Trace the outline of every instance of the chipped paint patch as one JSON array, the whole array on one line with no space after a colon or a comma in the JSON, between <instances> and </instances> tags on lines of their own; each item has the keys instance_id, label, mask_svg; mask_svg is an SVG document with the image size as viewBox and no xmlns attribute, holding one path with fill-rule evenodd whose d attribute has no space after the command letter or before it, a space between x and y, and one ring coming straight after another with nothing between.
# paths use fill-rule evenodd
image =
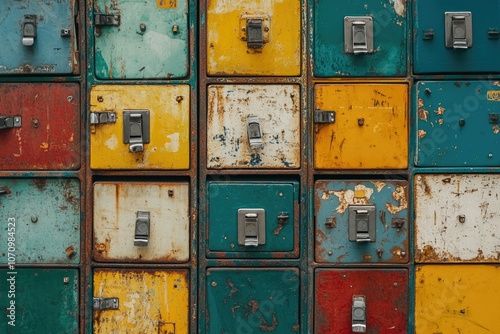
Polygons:
<instances>
[{"instance_id":1,"label":"chipped paint patch","mask_svg":"<svg viewBox=\"0 0 500 334\"><path fill-rule=\"evenodd\" d=\"M418 138L420 139L424 138L427 134L428 133L424 130L418 130Z\"/></svg>"},{"instance_id":2,"label":"chipped paint patch","mask_svg":"<svg viewBox=\"0 0 500 334\"><path fill-rule=\"evenodd\" d=\"M110 150L115 150L118 146L119 143L117 138L115 134L111 135L104 143Z\"/></svg>"},{"instance_id":3,"label":"chipped paint patch","mask_svg":"<svg viewBox=\"0 0 500 334\"><path fill-rule=\"evenodd\" d=\"M364 205L369 203L370 198L374 192L373 189L367 187L364 185L360 184L355 186L355 190L330 191L329 193L339 198L340 204L335 210L339 213L342 214L347 210L349 205ZM365 195L364 197L356 197L355 194L356 191L364 191Z\"/></svg>"},{"instance_id":4,"label":"chipped paint patch","mask_svg":"<svg viewBox=\"0 0 500 334\"><path fill-rule=\"evenodd\" d=\"M398 16L405 18L406 14L406 0L390 0L390 3L394 5L394 7L393 5L395 11Z\"/></svg>"},{"instance_id":5,"label":"chipped paint patch","mask_svg":"<svg viewBox=\"0 0 500 334\"><path fill-rule=\"evenodd\" d=\"M167 136L166 137L168 141L167 141L164 146L167 152L178 152L180 147L180 134L181 133L177 132Z\"/></svg>"},{"instance_id":6,"label":"chipped paint patch","mask_svg":"<svg viewBox=\"0 0 500 334\"><path fill-rule=\"evenodd\" d=\"M438 107L438 109L433 111L438 115L442 115L444 114L446 109L442 107Z\"/></svg>"},{"instance_id":7,"label":"chipped paint patch","mask_svg":"<svg viewBox=\"0 0 500 334\"><path fill-rule=\"evenodd\" d=\"M418 111L418 115L419 119L423 120L423 121L427 122L429 113L428 111L422 108L419 108Z\"/></svg>"},{"instance_id":8,"label":"chipped paint patch","mask_svg":"<svg viewBox=\"0 0 500 334\"><path fill-rule=\"evenodd\" d=\"M500 133L500 129L499 125L493 125L492 130L493 128L493 132L494 134L498 134Z\"/></svg>"},{"instance_id":9,"label":"chipped paint patch","mask_svg":"<svg viewBox=\"0 0 500 334\"><path fill-rule=\"evenodd\" d=\"M402 186L397 186L395 190L392 195L395 200L400 204L396 206L390 203L386 203L386 207L388 211L392 214L396 214L408 208L407 189L406 187Z\"/></svg>"},{"instance_id":10,"label":"chipped paint patch","mask_svg":"<svg viewBox=\"0 0 500 334\"><path fill-rule=\"evenodd\" d=\"M386 186L386 182L376 181L372 181L372 183L373 183L377 190L377 192L379 192Z\"/></svg>"},{"instance_id":11,"label":"chipped paint patch","mask_svg":"<svg viewBox=\"0 0 500 334\"><path fill-rule=\"evenodd\" d=\"M500 91L488 91L487 94L487 100L492 101L500 101Z\"/></svg>"}]
</instances>

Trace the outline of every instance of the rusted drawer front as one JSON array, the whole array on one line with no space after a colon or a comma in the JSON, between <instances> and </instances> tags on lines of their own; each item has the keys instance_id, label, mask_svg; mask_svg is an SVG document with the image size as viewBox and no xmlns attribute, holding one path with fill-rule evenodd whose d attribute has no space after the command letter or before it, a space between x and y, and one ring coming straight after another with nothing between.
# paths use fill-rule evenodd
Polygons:
<instances>
[{"instance_id":1,"label":"rusted drawer front","mask_svg":"<svg viewBox=\"0 0 500 334\"><path fill-rule=\"evenodd\" d=\"M2 312L0 319L0 332L5 333L57 333L78 334L80 317L84 315L79 310L79 277L77 269L49 269L17 268L13 271L5 269L0 269L0 287L2 294L0 305Z\"/></svg>"},{"instance_id":2,"label":"rusted drawer front","mask_svg":"<svg viewBox=\"0 0 500 334\"><path fill-rule=\"evenodd\" d=\"M500 237L498 221L500 214L500 175L496 174L417 174L415 178L415 260L419 262L500 262Z\"/></svg>"},{"instance_id":3,"label":"rusted drawer front","mask_svg":"<svg viewBox=\"0 0 500 334\"><path fill-rule=\"evenodd\" d=\"M90 120L95 123L90 125L90 168L95 169L120 169L183 170L189 168L190 138L190 85L99 85L91 87L90 98ZM110 113L116 117L115 121L101 122L101 117ZM141 137L142 150L137 150L133 144ZM132 122L134 114L140 114L140 121L136 119ZM126 119L129 119L128 125Z\"/></svg>"},{"instance_id":4,"label":"rusted drawer front","mask_svg":"<svg viewBox=\"0 0 500 334\"><path fill-rule=\"evenodd\" d=\"M78 84L58 83L0 83L0 141L2 145L0 152L0 170L77 170L80 166L80 89Z\"/></svg>"},{"instance_id":5,"label":"rusted drawer front","mask_svg":"<svg viewBox=\"0 0 500 334\"><path fill-rule=\"evenodd\" d=\"M237 1L213 0L207 2L206 24L207 28L207 70L209 75L227 76L236 75L263 76L300 76L301 50L301 0L247 0Z\"/></svg>"},{"instance_id":6,"label":"rusted drawer front","mask_svg":"<svg viewBox=\"0 0 500 334\"><path fill-rule=\"evenodd\" d=\"M101 79L171 79L184 77L188 75L188 53L189 47L188 0L144 0L140 1L130 0L93 0L93 33L95 37L94 51L96 76ZM118 25L99 25L100 20L106 19L105 14L118 16Z\"/></svg>"},{"instance_id":7,"label":"rusted drawer front","mask_svg":"<svg viewBox=\"0 0 500 334\"><path fill-rule=\"evenodd\" d=\"M318 180L315 184L315 258L317 262L344 263L407 263L409 259L408 246L408 183L402 180L342 181ZM366 213L362 210L372 211Z\"/></svg>"},{"instance_id":8,"label":"rusted drawer front","mask_svg":"<svg viewBox=\"0 0 500 334\"><path fill-rule=\"evenodd\" d=\"M93 334L122 333L136 333L183 334L192 333L189 329L189 271L180 269L176 270L95 269L93 273ZM116 309L98 308L104 304L95 298L117 298Z\"/></svg>"},{"instance_id":9,"label":"rusted drawer front","mask_svg":"<svg viewBox=\"0 0 500 334\"><path fill-rule=\"evenodd\" d=\"M134 182L95 182L94 187L94 245L93 254L96 261L149 262L188 262L190 253L189 184L182 182L158 183Z\"/></svg>"},{"instance_id":10,"label":"rusted drawer front","mask_svg":"<svg viewBox=\"0 0 500 334\"><path fill-rule=\"evenodd\" d=\"M365 76L371 77L378 76L405 76L407 71L407 5L407 0L384 0L380 1L354 0L345 1L339 0L314 1L314 73L316 77Z\"/></svg>"},{"instance_id":11,"label":"rusted drawer front","mask_svg":"<svg viewBox=\"0 0 500 334\"><path fill-rule=\"evenodd\" d=\"M404 84L323 84L315 86L314 92L315 96L314 109L315 118L314 135L314 165L316 169L403 169L408 167L408 87ZM333 117L317 117L333 111Z\"/></svg>"},{"instance_id":12,"label":"rusted drawer front","mask_svg":"<svg viewBox=\"0 0 500 334\"><path fill-rule=\"evenodd\" d=\"M294 268L279 269L263 268L211 268L207 270L206 282L207 296L205 333L215 334L222 333L300 333L299 298L299 270Z\"/></svg>"},{"instance_id":13,"label":"rusted drawer front","mask_svg":"<svg viewBox=\"0 0 500 334\"><path fill-rule=\"evenodd\" d=\"M454 333L471 334L486 333L498 333L499 329L498 318L498 302L500 298L500 267L496 265L422 265L416 267L415 282L415 334L440 333Z\"/></svg>"},{"instance_id":14,"label":"rusted drawer front","mask_svg":"<svg viewBox=\"0 0 500 334\"><path fill-rule=\"evenodd\" d=\"M300 106L300 87L296 85L209 85L208 90L208 103L207 154L208 168L299 168L301 155Z\"/></svg>"},{"instance_id":15,"label":"rusted drawer front","mask_svg":"<svg viewBox=\"0 0 500 334\"><path fill-rule=\"evenodd\" d=\"M417 101L414 107L417 111L416 123L417 139L417 148L416 165L423 167L491 167L500 166L500 153L497 149L500 145L500 83L484 81L421 81L416 86Z\"/></svg>"},{"instance_id":16,"label":"rusted drawer front","mask_svg":"<svg viewBox=\"0 0 500 334\"><path fill-rule=\"evenodd\" d=\"M0 46L0 75L25 74L50 74L54 75L79 73L78 63L79 59L78 46L78 0L43 1L37 0L3 0L0 5Z\"/></svg>"},{"instance_id":17,"label":"rusted drawer front","mask_svg":"<svg viewBox=\"0 0 500 334\"><path fill-rule=\"evenodd\" d=\"M247 258L286 257L293 255L297 256L299 240L298 232L299 202L299 183L294 181L284 182L236 182L209 182L208 187L208 247L210 252L209 257L243 257ZM257 227L252 216L245 217L249 214L257 215Z\"/></svg>"},{"instance_id":18,"label":"rusted drawer front","mask_svg":"<svg viewBox=\"0 0 500 334\"><path fill-rule=\"evenodd\" d=\"M376 334L395 333L407 333L409 301L408 290L408 271L403 269L315 269L314 333L324 333L353 333L353 320L359 321L363 316L353 319L355 312L353 308L354 296L362 296L364 300L364 317L366 328L366 333Z\"/></svg>"},{"instance_id":19,"label":"rusted drawer front","mask_svg":"<svg viewBox=\"0 0 500 334\"><path fill-rule=\"evenodd\" d=\"M15 264L41 264L56 263L73 264L79 262L80 254L80 219L81 215L80 202L80 184L77 179L25 178L0 178L0 220L4 226L0 238L0 264L10 262L9 257L8 244L9 238L14 238L15 249Z\"/></svg>"}]
</instances>

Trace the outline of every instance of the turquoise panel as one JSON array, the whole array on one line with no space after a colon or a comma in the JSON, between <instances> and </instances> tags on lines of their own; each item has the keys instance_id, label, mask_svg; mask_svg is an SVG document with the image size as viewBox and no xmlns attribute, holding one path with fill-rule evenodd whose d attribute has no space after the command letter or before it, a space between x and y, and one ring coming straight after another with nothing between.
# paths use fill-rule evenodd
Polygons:
<instances>
[{"instance_id":1,"label":"turquoise panel","mask_svg":"<svg viewBox=\"0 0 500 334\"><path fill-rule=\"evenodd\" d=\"M259 269L255 268L239 269L207 269L207 279L206 283L207 293L206 311L207 315L206 334L235 333L300 333L299 310L299 273L297 269Z\"/></svg>"},{"instance_id":2,"label":"turquoise panel","mask_svg":"<svg viewBox=\"0 0 500 334\"><path fill-rule=\"evenodd\" d=\"M95 68L96 76L101 79L164 79L186 77L188 72L188 11L187 0L168 1L146 0L141 1L129 0L96 0L94 4L94 14L109 14L120 15L120 26L112 26L92 27L95 40Z\"/></svg>"},{"instance_id":3,"label":"turquoise panel","mask_svg":"<svg viewBox=\"0 0 500 334\"><path fill-rule=\"evenodd\" d=\"M406 76L407 70L407 26L406 1L399 1L385 0L381 1L353 0L348 1L338 0L314 0L314 76L319 77L362 76ZM371 16L373 20L373 41L374 53L356 55L344 52L344 20L345 16Z\"/></svg>"},{"instance_id":4,"label":"turquoise panel","mask_svg":"<svg viewBox=\"0 0 500 334\"><path fill-rule=\"evenodd\" d=\"M481 167L500 166L500 86L498 82L476 81L439 81L435 82L425 81L416 85L416 91L417 100L414 107L416 109L417 149L416 165L424 167Z\"/></svg>"},{"instance_id":5,"label":"turquoise panel","mask_svg":"<svg viewBox=\"0 0 500 334\"><path fill-rule=\"evenodd\" d=\"M407 263L409 259L408 248L408 182L400 180L342 181L317 180L315 184L315 208L316 212L315 233L315 257L317 262L338 263ZM349 240L349 208L353 205L375 205L375 224L376 230L374 242L358 242Z\"/></svg>"},{"instance_id":6,"label":"turquoise panel","mask_svg":"<svg viewBox=\"0 0 500 334\"><path fill-rule=\"evenodd\" d=\"M79 284L78 271L74 269L35 269L15 268L14 270L0 269L0 291L2 291L2 298L0 298L0 308L2 312L0 319L0 332L9 334L42 333L62 333L67 334L78 333L79 309L78 288Z\"/></svg>"},{"instance_id":7,"label":"turquoise panel","mask_svg":"<svg viewBox=\"0 0 500 334\"><path fill-rule=\"evenodd\" d=\"M285 252L294 250L294 227L297 216L295 210L298 206L299 184L294 182L210 182L208 186L208 234L209 252L225 252L221 256L238 257L252 257L259 258L272 256L268 252ZM265 244L254 246L238 245L238 209L265 209ZM289 216L281 225L278 217L283 213Z\"/></svg>"},{"instance_id":8,"label":"turquoise panel","mask_svg":"<svg viewBox=\"0 0 500 334\"><path fill-rule=\"evenodd\" d=\"M9 258L15 257L15 262L19 264L48 263L78 263L80 256L80 188L79 181L75 179L12 179L0 178L0 219L2 231L0 235L0 263L12 262ZM9 241L15 243L15 253L8 249Z\"/></svg>"},{"instance_id":9,"label":"turquoise panel","mask_svg":"<svg viewBox=\"0 0 500 334\"><path fill-rule=\"evenodd\" d=\"M500 72L500 38L490 35L490 30L500 32L500 0L477 1L463 0L416 0L414 18L414 73L457 73L480 72ZM467 49L446 48L445 43L445 12L472 12L472 47ZM428 36L431 30L434 36L432 39L425 37L425 32Z\"/></svg>"},{"instance_id":10,"label":"turquoise panel","mask_svg":"<svg viewBox=\"0 0 500 334\"><path fill-rule=\"evenodd\" d=\"M73 6L73 0L44 1L38 0L2 0L0 4L0 74L68 74L73 72L73 68L77 59L73 53L77 48L74 11ZM31 16L36 28L36 35L32 46L23 45L23 28L25 20L25 15ZM67 34L62 33L62 29L67 29Z\"/></svg>"}]
</instances>

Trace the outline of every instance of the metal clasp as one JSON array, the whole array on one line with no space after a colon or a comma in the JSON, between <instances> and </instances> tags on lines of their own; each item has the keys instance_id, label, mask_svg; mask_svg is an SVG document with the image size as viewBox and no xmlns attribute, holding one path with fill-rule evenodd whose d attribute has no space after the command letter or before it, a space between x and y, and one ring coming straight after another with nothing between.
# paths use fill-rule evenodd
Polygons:
<instances>
[{"instance_id":1,"label":"metal clasp","mask_svg":"<svg viewBox=\"0 0 500 334\"><path fill-rule=\"evenodd\" d=\"M140 152L144 151L144 144L150 142L150 114L149 110L127 110L123 112L123 142L129 144L129 151L133 153L134 152Z\"/></svg>"},{"instance_id":2,"label":"metal clasp","mask_svg":"<svg viewBox=\"0 0 500 334\"><path fill-rule=\"evenodd\" d=\"M241 245L253 247L257 247L259 245L265 244L266 239L265 232L265 209L238 209L238 244Z\"/></svg>"},{"instance_id":3,"label":"metal clasp","mask_svg":"<svg viewBox=\"0 0 500 334\"><path fill-rule=\"evenodd\" d=\"M90 124L99 124L116 123L116 113L114 112L92 112L91 110L90 117Z\"/></svg>"},{"instance_id":4,"label":"metal clasp","mask_svg":"<svg viewBox=\"0 0 500 334\"><path fill-rule=\"evenodd\" d=\"M472 47L472 38L473 34L472 27L472 12L445 12L445 33L446 47L456 49L467 49Z\"/></svg>"},{"instance_id":5,"label":"metal clasp","mask_svg":"<svg viewBox=\"0 0 500 334\"><path fill-rule=\"evenodd\" d=\"M335 122L336 112L334 111L328 111L314 110L314 122L320 124L330 124Z\"/></svg>"},{"instance_id":6,"label":"metal clasp","mask_svg":"<svg viewBox=\"0 0 500 334\"><path fill-rule=\"evenodd\" d=\"M366 305L365 296L358 296L353 296L352 309L352 332L366 332Z\"/></svg>"},{"instance_id":7,"label":"metal clasp","mask_svg":"<svg viewBox=\"0 0 500 334\"><path fill-rule=\"evenodd\" d=\"M94 24L96 27L109 26L119 26L121 21L121 19L120 15L110 14L100 14L96 13L98 14L94 14Z\"/></svg>"},{"instance_id":8,"label":"metal clasp","mask_svg":"<svg viewBox=\"0 0 500 334\"><path fill-rule=\"evenodd\" d=\"M269 42L269 37L270 23L269 16L265 15L253 15L245 14L240 16L240 39L247 42L247 48L255 50L255 52L261 52L260 50L265 44Z\"/></svg>"},{"instance_id":9,"label":"metal clasp","mask_svg":"<svg viewBox=\"0 0 500 334\"><path fill-rule=\"evenodd\" d=\"M149 241L150 231L150 211L136 211L136 222L135 226L134 245L136 246L147 246Z\"/></svg>"},{"instance_id":10,"label":"metal clasp","mask_svg":"<svg viewBox=\"0 0 500 334\"><path fill-rule=\"evenodd\" d=\"M3 129L20 128L22 124L22 120L20 116L0 116L0 130Z\"/></svg>"},{"instance_id":11,"label":"metal clasp","mask_svg":"<svg viewBox=\"0 0 500 334\"><path fill-rule=\"evenodd\" d=\"M22 40L22 44L25 46L30 46L34 45L34 42L37 35L36 19L36 15L31 14L29 15L25 15L25 16L22 27L22 33L23 35Z\"/></svg>"},{"instance_id":12,"label":"metal clasp","mask_svg":"<svg viewBox=\"0 0 500 334\"><path fill-rule=\"evenodd\" d=\"M250 115L252 116L248 116L247 123L247 128L248 138L251 149L259 149L263 148L263 142L261 129L260 122L258 116L256 116Z\"/></svg>"},{"instance_id":13,"label":"metal clasp","mask_svg":"<svg viewBox=\"0 0 500 334\"><path fill-rule=\"evenodd\" d=\"M119 308L119 299L115 297L110 298L106 298L94 297L93 300L93 309L96 310L118 310Z\"/></svg>"},{"instance_id":14,"label":"metal clasp","mask_svg":"<svg viewBox=\"0 0 500 334\"><path fill-rule=\"evenodd\" d=\"M348 208L348 227L349 241L362 242L374 242L376 238L376 225L375 214L376 210L374 205L350 205Z\"/></svg>"},{"instance_id":15,"label":"metal clasp","mask_svg":"<svg viewBox=\"0 0 500 334\"><path fill-rule=\"evenodd\" d=\"M370 16L346 16L344 19L344 52L357 55L360 54L368 54L374 52L373 45L373 18Z\"/></svg>"}]
</instances>

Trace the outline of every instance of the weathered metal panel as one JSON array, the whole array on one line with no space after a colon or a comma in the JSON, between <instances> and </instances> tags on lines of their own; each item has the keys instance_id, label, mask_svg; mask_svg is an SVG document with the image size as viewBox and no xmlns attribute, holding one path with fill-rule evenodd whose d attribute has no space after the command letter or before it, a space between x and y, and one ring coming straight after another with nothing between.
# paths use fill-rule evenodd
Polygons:
<instances>
[{"instance_id":1,"label":"weathered metal panel","mask_svg":"<svg viewBox=\"0 0 500 334\"><path fill-rule=\"evenodd\" d=\"M418 83L416 108L418 116L417 121L417 150L416 165L424 167L432 166L447 167L500 166L500 152L496 148L500 146L500 82L476 81L424 81Z\"/></svg>"},{"instance_id":2,"label":"weathered metal panel","mask_svg":"<svg viewBox=\"0 0 500 334\"><path fill-rule=\"evenodd\" d=\"M415 176L415 221L416 247L415 260L421 262L500 262L500 238L498 220L500 213L500 174L438 174L430 175L420 174Z\"/></svg>"},{"instance_id":3,"label":"weathered metal panel","mask_svg":"<svg viewBox=\"0 0 500 334\"><path fill-rule=\"evenodd\" d=\"M414 25L414 73L443 73L500 72L500 60L497 56L500 52L500 40L496 34L500 28L498 22L500 18L500 0L481 1L455 0L440 1L426 0L415 0ZM470 12L472 21L470 38L467 42L468 48L463 48L446 47L445 12ZM464 28L459 27L461 33ZM459 35L456 37L464 37Z\"/></svg>"},{"instance_id":4,"label":"weathered metal panel","mask_svg":"<svg viewBox=\"0 0 500 334\"><path fill-rule=\"evenodd\" d=\"M408 272L404 269L316 269L315 276L314 333L352 333L352 316L353 296L363 296L365 300L366 333L374 334L393 333L407 333L409 301L408 286Z\"/></svg>"},{"instance_id":5,"label":"weathered metal panel","mask_svg":"<svg viewBox=\"0 0 500 334\"><path fill-rule=\"evenodd\" d=\"M96 169L188 169L190 160L190 85L136 85L132 86L120 85L100 85L92 87L90 94L90 112L102 112L106 111L116 113L116 123L92 124L90 128L90 167ZM144 150L140 152L130 152L129 144L124 143L124 110L149 110L150 124L150 142L144 144Z\"/></svg>"},{"instance_id":6,"label":"weathered metal panel","mask_svg":"<svg viewBox=\"0 0 500 334\"><path fill-rule=\"evenodd\" d=\"M21 179L13 178L1 178L0 183L0 220L3 226L0 235L0 263L7 263L9 258L8 245L8 238L15 238L15 262L19 264L46 263L78 263L80 255L80 185L78 180L74 179L26 178Z\"/></svg>"},{"instance_id":7,"label":"weathered metal panel","mask_svg":"<svg viewBox=\"0 0 500 334\"><path fill-rule=\"evenodd\" d=\"M0 88L0 117L21 117L21 126L0 130L0 141L3 147L0 151L0 169L5 170L59 170L70 169L74 170L80 168L80 94L78 84L56 83L1 83Z\"/></svg>"},{"instance_id":8,"label":"weathered metal panel","mask_svg":"<svg viewBox=\"0 0 500 334\"><path fill-rule=\"evenodd\" d=\"M314 164L316 169L391 169L406 168L408 163L408 87L404 84L322 84L315 86L315 110L319 112L334 111L336 115L333 123L315 123L314 136Z\"/></svg>"},{"instance_id":9,"label":"weathered metal panel","mask_svg":"<svg viewBox=\"0 0 500 334\"><path fill-rule=\"evenodd\" d=\"M299 168L301 156L300 103L300 87L296 85L209 85L208 92L207 164L209 168ZM260 125L261 147L252 148L248 133L249 121L250 116L257 116Z\"/></svg>"},{"instance_id":10,"label":"weathered metal panel","mask_svg":"<svg viewBox=\"0 0 500 334\"><path fill-rule=\"evenodd\" d=\"M188 23L188 0L182 0L168 1L152 0L137 1L133 0L95 0L94 5L94 21L98 14L106 14L119 15L119 26L95 26L95 20L93 28L95 37L95 71L98 78L103 79L165 79L185 77L188 73L189 28Z\"/></svg>"},{"instance_id":11,"label":"weathered metal panel","mask_svg":"<svg viewBox=\"0 0 500 334\"><path fill-rule=\"evenodd\" d=\"M43 1L39 0L3 0L0 4L0 45L0 74L67 74L76 73L78 69L78 49L77 32L75 23L76 17L75 4L76 0ZM25 28L25 23L30 27L34 26L35 34L34 38L32 31L28 32Z\"/></svg>"},{"instance_id":12,"label":"weathered metal panel","mask_svg":"<svg viewBox=\"0 0 500 334\"><path fill-rule=\"evenodd\" d=\"M408 182L403 180L341 181L319 180L315 184L315 214L316 218L315 237L315 257L317 262L348 263L362 262L367 263L407 263L409 258L408 254ZM376 210L375 219L376 234L374 242L358 242L349 240L349 220L351 214L349 208L356 205L374 205Z\"/></svg>"},{"instance_id":13,"label":"weathered metal panel","mask_svg":"<svg viewBox=\"0 0 500 334\"><path fill-rule=\"evenodd\" d=\"M172 270L139 270L95 269L93 275L93 298L118 298L118 309L104 310L93 310L93 334L141 333L176 334L189 333L189 271L180 269Z\"/></svg>"},{"instance_id":14,"label":"weathered metal panel","mask_svg":"<svg viewBox=\"0 0 500 334\"><path fill-rule=\"evenodd\" d=\"M407 72L407 5L405 0L391 0L375 1L358 0L342 1L320 0L314 2L314 75L318 77L363 76L405 76ZM346 29L352 29L352 26L344 26L347 16L364 17L371 17L373 24L373 31L366 29L366 36L373 36L373 53L357 54L345 53L345 44L353 41L345 40L344 33Z\"/></svg>"},{"instance_id":15,"label":"weathered metal panel","mask_svg":"<svg viewBox=\"0 0 500 334\"><path fill-rule=\"evenodd\" d=\"M300 76L301 52L301 0L239 0L235 1L217 0L210 0L208 6L206 15L207 35L207 68L208 74L222 76L227 75L278 76ZM247 18L257 18L263 22L260 32L262 34L261 47L249 46L247 42Z\"/></svg>"},{"instance_id":16,"label":"weathered metal panel","mask_svg":"<svg viewBox=\"0 0 500 334\"><path fill-rule=\"evenodd\" d=\"M94 239L94 258L98 261L143 262L186 262L189 258L190 250L189 233L190 229L189 210L189 184L183 182L165 183L121 182L95 182L94 187L94 219L93 223ZM145 246L135 246L136 217L138 211L150 212L148 244Z\"/></svg>"},{"instance_id":17,"label":"weathered metal panel","mask_svg":"<svg viewBox=\"0 0 500 334\"><path fill-rule=\"evenodd\" d=\"M261 252L280 252L293 251L295 238L294 233L298 209L299 183L292 182L209 182L208 187L208 247L210 251L223 252L222 256L241 256L264 257ZM265 243L257 246L247 246L238 242L238 234L241 228L238 224L238 209L265 209ZM248 252L252 254L243 254Z\"/></svg>"},{"instance_id":18,"label":"weathered metal panel","mask_svg":"<svg viewBox=\"0 0 500 334\"><path fill-rule=\"evenodd\" d=\"M79 333L79 320L82 315L79 311L79 278L77 269L45 269L18 268L14 270L0 269L0 287L2 294L0 305L2 312L0 319L0 332L5 333L60 333L75 334Z\"/></svg>"},{"instance_id":19,"label":"weathered metal panel","mask_svg":"<svg viewBox=\"0 0 500 334\"><path fill-rule=\"evenodd\" d=\"M207 272L206 286L207 290L207 299L206 310L207 314L206 333L300 333L299 303L299 271L294 268L280 269L244 268L246 269L210 268Z\"/></svg>"},{"instance_id":20,"label":"weathered metal panel","mask_svg":"<svg viewBox=\"0 0 500 334\"><path fill-rule=\"evenodd\" d=\"M499 328L498 321L498 302L500 298L500 268L495 265L488 266L484 265L424 265L416 267L415 288L415 334L430 333L450 333L475 334L498 333Z\"/></svg>"}]
</instances>

